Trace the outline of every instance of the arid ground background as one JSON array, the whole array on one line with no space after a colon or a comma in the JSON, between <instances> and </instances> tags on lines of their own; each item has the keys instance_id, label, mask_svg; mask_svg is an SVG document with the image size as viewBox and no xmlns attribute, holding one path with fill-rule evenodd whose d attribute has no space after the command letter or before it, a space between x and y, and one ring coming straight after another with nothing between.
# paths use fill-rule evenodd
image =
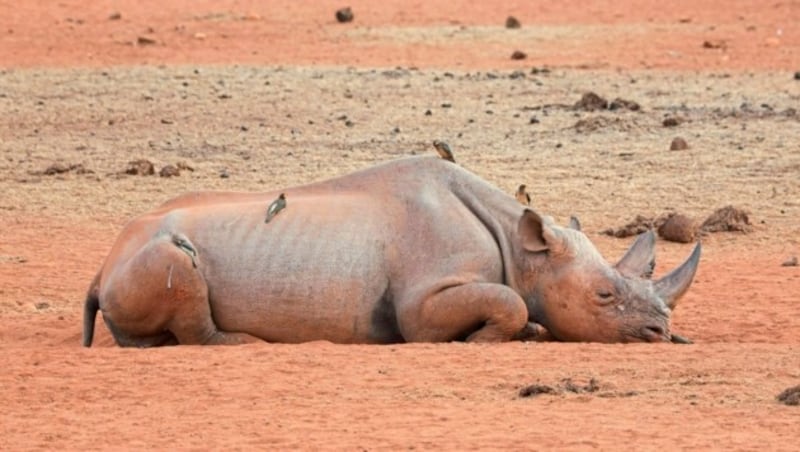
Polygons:
<instances>
[{"instance_id":1,"label":"arid ground background","mask_svg":"<svg viewBox=\"0 0 800 452\"><path fill-rule=\"evenodd\" d=\"M777 402L779 392L800 383L800 267L780 265L800 253L800 75L800 1L644 0L558 1L350 1L355 20L337 24L333 11L349 4L329 1L36 1L0 3L0 449L240 448L377 449L698 449L798 450L800 407ZM79 346L84 294L124 222L181 192L199 189L268 190L322 179L406 155L433 153L432 139L447 140L460 163L510 193L526 182L536 208L563 223L574 213L609 261L618 258L633 239L602 235L636 217L679 212L701 221L716 209L730 204L749 213L752 231L706 234L697 280L674 314L674 330L695 340L695 345L619 345L536 343L369 346L263 344L235 347L177 347L143 350L117 349L101 321L93 349ZM587 92L638 102L640 110L586 111L572 106ZM160 168L181 162L193 168L171 178L123 174L130 160L147 159ZM688 256L692 245L658 240L658 276ZM547 384L560 392L520 398L521 387ZM583 387L594 378L596 391L569 392L570 383ZM686 139L689 149L670 151L674 137ZM509 14L519 19L522 28L506 29ZM516 49L528 57L510 59Z\"/></svg>"}]
</instances>

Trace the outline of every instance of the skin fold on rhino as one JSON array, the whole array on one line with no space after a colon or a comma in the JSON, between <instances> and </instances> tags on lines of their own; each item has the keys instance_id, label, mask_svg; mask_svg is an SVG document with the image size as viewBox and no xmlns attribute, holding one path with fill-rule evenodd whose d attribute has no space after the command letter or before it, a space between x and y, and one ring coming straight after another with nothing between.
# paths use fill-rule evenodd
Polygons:
<instances>
[{"instance_id":1,"label":"skin fold on rhino","mask_svg":"<svg viewBox=\"0 0 800 452\"><path fill-rule=\"evenodd\" d=\"M200 192L183 195L127 223L89 288L84 311L84 346L91 346L98 309L118 345L143 347L172 344L234 344L261 341L294 343L317 340L339 343L371 343L536 340L615 342L666 342L670 340L670 315L680 297L688 290L697 268L700 252L699 242L687 262L657 281L649 279L654 261L652 232L639 237L617 265L610 265L581 231L577 219L565 229L459 166L435 157L412 157L388 162L342 177L278 191L263 193ZM285 193L287 205L270 223L265 223L266 208L281 193Z\"/></svg>"}]
</instances>

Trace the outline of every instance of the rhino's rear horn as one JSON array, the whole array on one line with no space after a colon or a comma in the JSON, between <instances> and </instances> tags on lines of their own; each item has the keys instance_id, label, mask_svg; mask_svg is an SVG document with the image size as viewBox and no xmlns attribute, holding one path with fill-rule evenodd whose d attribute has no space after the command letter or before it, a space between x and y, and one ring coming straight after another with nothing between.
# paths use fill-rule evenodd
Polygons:
<instances>
[{"instance_id":1,"label":"rhino's rear horn","mask_svg":"<svg viewBox=\"0 0 800 452\"><path fill-rule=\"evenodd\" d=\"M656 292L664 301L670 309L674 309L682 295L687 291L692 282L698 267L701 250L701 244L698 242L689 258L679 267L655 282L654 286Z\"/></svg>"},{"instance_id":2,"label":"rhino's rear horn","mask_svg":"<svg viewBox=\"0 0 800 452\"><path fill-rule=\"evenodd\" d=\"M615 266L618 271L624 276L629 277L639 277L648 278L652 277L653 272L655 265L655 234L652 229L639 235L624 255Z\"/></svg>"},{"instance_id":3,"label":"rhino's rear horn","mask_svg":"<svg viewBox=\"0 0 800 452\"><path fill-rule=\"evenodd\" d=\"M581 224L579 220L576 216L572 215L570 218L568 225L569 228L577 231L581 231Z\"/></svg>"}]
</instances>

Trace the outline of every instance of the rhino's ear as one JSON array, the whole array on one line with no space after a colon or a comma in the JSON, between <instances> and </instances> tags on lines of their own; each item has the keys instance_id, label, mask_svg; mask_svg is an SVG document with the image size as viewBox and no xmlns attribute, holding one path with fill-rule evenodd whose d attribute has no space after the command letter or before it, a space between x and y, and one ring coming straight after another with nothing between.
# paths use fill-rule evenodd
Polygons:
<instances>
[{"instance_id":1,"label":"rhino's ear","mask_svg":"<svg viewBox=\"0 0 800 452\"><path fill-rule=\"evenodd\" d=\"M639 235L625 254L614 267L624 276L629 277L634 277L651 278L655 265L655 234L652 229Z\"/></svg>"},{"instance_id":2,"label":"rhino's ear","mask_svg":"<svg viewBox=\"0 0 800 452\"><path fill-rule=\"evenodd\" d=\"M550 248L545 237L545 230L546 226L542 217L537 213L530 209L525 209L518 223L518 235L524 248L529 251L534 252L546 251Z\"/></svg>"},{"instance_id":3,"label":"rhino's ear","mask_svg":"<svg viewBox=\"0 0 800 452\"><path fill-rule=\"evenodd\" d=\"M569 228L577 231L581 231L581 224L579 220L576 216L572 215L570 218L568 225Z\"/></svg>"}]
</instances>

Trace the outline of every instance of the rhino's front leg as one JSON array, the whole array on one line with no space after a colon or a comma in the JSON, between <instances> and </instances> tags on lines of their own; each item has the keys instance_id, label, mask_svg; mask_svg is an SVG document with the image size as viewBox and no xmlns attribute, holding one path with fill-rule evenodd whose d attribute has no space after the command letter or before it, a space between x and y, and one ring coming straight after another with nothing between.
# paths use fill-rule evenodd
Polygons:
<instances>
[{"instance_id":1,"label":"rhino's front leg","mask_svg":"<svg viewBox=\"0 0 800 452\"><path fill-rule=\"evenodd\" d=\"M417 300L409 300L398 308L398 323L405 340L409 342L444 342L465 338L472 342L494 342L509 341L527 325L528 311L522 298L507 285L488 283L470 283L447 288Z\"/></svg>"}]
</instances>

